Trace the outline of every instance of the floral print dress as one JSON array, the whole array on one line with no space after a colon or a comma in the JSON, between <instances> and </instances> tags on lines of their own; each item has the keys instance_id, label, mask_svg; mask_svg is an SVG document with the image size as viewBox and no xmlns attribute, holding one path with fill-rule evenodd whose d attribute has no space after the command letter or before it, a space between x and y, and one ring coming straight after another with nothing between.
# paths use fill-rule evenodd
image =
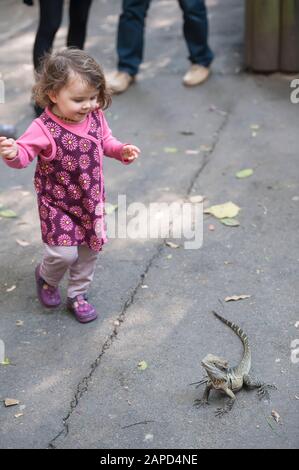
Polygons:
<instances>
[{"instance_id":1,"label":"floral print dress","mask_svg":"<svg viewBox=\"0 0 299 470\"><path fill-rule=\"evenodd\" d=\"M39 155L36 169L34 181L37 194L42 236L43 243L54 246L67 246L86 245L94 251L100 251L107 240L104 219L104 211L105 193L102 167L103 153L103 114L100 110L92 112L89 117L90 122L86 132L75 133L70 130L70 126L65 126L45 111L39 118L39 125L43 127L49 138L55 151L54 158L46 159Z\"/></svg>"}]
</instances>

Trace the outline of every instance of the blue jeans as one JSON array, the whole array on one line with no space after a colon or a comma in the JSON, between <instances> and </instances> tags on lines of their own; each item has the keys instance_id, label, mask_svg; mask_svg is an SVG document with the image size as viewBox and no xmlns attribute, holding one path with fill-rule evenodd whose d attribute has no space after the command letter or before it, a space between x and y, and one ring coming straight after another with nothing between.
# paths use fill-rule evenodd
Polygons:
<instances>
[{"instance_id":1,"label":"blue jeans","mask_svg":"<svg viewBox=\"0 0 299 470\"><path fill-rule=\"evenodd\" d=\"M145 19L151 0L123 0L123 10L119 20L117 41L118 65L119 70L128 72L132 76L137 74L143 56L144 34ZM209 66L213 59L213 54L208 45L208 23L206 7L204 0L178 0L180 6L183 12L183 30L189 53L189 60L193 63L205 66Z\"/></svg>"}]
</instances>

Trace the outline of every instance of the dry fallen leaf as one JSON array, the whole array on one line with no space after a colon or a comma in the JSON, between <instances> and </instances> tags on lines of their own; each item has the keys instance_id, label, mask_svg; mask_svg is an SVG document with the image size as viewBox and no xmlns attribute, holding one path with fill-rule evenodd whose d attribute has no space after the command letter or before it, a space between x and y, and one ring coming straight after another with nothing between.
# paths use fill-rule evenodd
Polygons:
<instances>
[{"instance_id":1,"label":"dry fallen leaf","mask_svg":"<svg viewBox=\"0 0 299 470\"><path fill-rule=\"evenodd\" d=\"M16 325L19 326L23 326L24 322L25 321L20 320L16 320Z\"/></svg>"},{"instance_id":2,"label":"dry fallen leaf","mask_svg":"<svg viewBox=\"0 0 299 470\"><path fill-rule=\"evenodd\" d=\"M7 398L4 401L4 403L6 407L18 405L20 403L19 400Z\"/></svg>"},{"instance_id":3,"label":"dry fallen leaf","mask_svg":"<svg viewBox=\"0 0 299 470\"><path fill-rule=\"evenodd\" d=\"M16 287L16 285L11 286L10 288L6 289L6 292L12 292Z\"/></svg>"},{"instance_id":4,"label":"dry fallen leaf","mask_svg":"<svg viewBox=\"0 0 299 470\"><path fill-rule=\"evenodd\" d=\"M180 134L187 136L194 135L194 132L192 131L187 130L184 130L180 131Z\"/></svg>"},{"instance_id":5,"label":"dry fallen leaf","mask_svg":"<svg viewBox=\"0 0 299 470\"><path fill-rule=\"evenodd\" d=\"M205 197L206 196L200 195L195 195L190 197L189 196L189 201L192 203L202 203L204 201Z\"/></svg>"},{"instance_id":6,"label":"dry fallen leaf","mask_svg":"<svg viewBox=\"0 0 299 470\"><path fill-rule=\"evenodd\" d=\"M240 207L230 201L226 203L218 205L210 206L211 207L205 209L204 212L205 213L211 214L217 218L221 219L226 218L232 218L236 216L239 212L240 211Z\"/></svg>"},{"instance_id":7,"label":"dry fallen leaf","mask_svg":"<svg viewBox=\"0 0 299 470\"><path fill-rule=\"evenodd\" d=\"M14 415L15 418L19 418L19 417L23 416L23 413L18 413Z\"/></svg>"},{"instance_id":8,"label":"dry fallen leaf","mask_svg":"<svg viewBox=\"0 0 299 470\"><path fill-rule=\"evenodd\" d=\"M30 243L24 240L16 239L16 241L20 246L25 247L30 245Z\"/></svg>"},{"instance_id":9,"label":"dry fallen leaf","mask_svg":"<svg viewBox=\"0 0 299 470\"><path fill-rule=\"evenodd\" d=\"M225 302L232 301L236 301L246 299L251 297L251 295L232 295L234 296L229 296L224 299Z\"/></svg>"},{"instance_id":10,"label":"dry fallen leaf","mask_svg":"<svg viewBox=\"0 0 299 470\"><path fill-rule=\"evenodd\" d=\"M272 409L271 415L275 420L278 424L280 421L280 416L277 411L273 410Z\"/></svg>"},{"instance_id":11,"label":"dry fallen leaf","mask_svg":"<svg viewBox=\"0 0 299 470\"><path fill-rule=\"evenodd\" d=\"M207 152L211 152L212 150L212 146L206 145L201 145L200 147L200 151Z\"/></svg>"},{"instance_id":12,"label":"dry fallen leaf","mask_svg":"<svg viewBox=\"0 0 299 470\"><path fill-rule=\"evenodd\" d=\"M214 111L224 116L228 115L227 114L227 112L219 108L214 105L212 105L209 107L209 111L214 112Z\"/></svg>"},{"instance_id":13,"label":"dry fallen leaf","mask_svg":"<svg viewBox=\"0 0 299 470\"><path fill-rule=\"evenodd\" d=\"M165 243L168 247L176 249L174 248L180 248L180 245L174 243L169 241L166 241Z\"/></svg>"}]
</instances>

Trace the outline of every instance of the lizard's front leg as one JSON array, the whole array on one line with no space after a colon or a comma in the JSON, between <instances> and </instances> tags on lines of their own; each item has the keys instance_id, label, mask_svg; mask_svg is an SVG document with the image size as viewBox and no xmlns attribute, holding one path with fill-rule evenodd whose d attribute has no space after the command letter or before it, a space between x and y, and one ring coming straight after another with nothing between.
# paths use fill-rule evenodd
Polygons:
<instances>
[{"instance_id":1,"label":"lizard's front leg","mask_svg":"<svg viewBox=\"0 0 299 470\"><path fill-rule=\"evenodd\" d=\"M215 416L220 417L229 412L232 408L235 402L236 398L233 392L228 388L227 389L223 389L223 391L231 398L225 406L221 408L217 408L216 413L215 411Z\"/></svg>"},{"instance_id":2,"label":"lizard's front leg","mask_svg":"<svg viewBox=\"0 0 299 470\"><path fill-rule=\"evenodd\" d=\"M206 386L204 393L201 399L198 399L194 400L194 406L199 407L197 408L204 406L209 405L208 400L210 392L212 388L212 384L208 383Z\"/></svg>"},{"instance_id":3,"label":"lizard's front leg","mask_svg":"<svg viewBox=\"0 0 299 470\"><path fill-rule=\"evenodd\" d=\"M207 378L209 377L203 377L200 381L191 383L188 385L196 385L196 387L194 388L198 388L202 385L207 384L209 379Z\"/></svg>"},{"instance_id":4,"label":"lizard's front leg","mask_svg":"<svg viewBox=\"0 0 299 470\"><path fill-rule=\"evenodd\" d=\"M264 399L270 400L270 396L268 388L269 389L277 389L276 385L263 383L258 380L254 379L250 376L246 375L243 380L244 380L244 385L249 388L254 389L252 388L256 388L258 389L257 394L258 394L258 398L261 399L266 398Z\"/></svg>"}]
</instances>

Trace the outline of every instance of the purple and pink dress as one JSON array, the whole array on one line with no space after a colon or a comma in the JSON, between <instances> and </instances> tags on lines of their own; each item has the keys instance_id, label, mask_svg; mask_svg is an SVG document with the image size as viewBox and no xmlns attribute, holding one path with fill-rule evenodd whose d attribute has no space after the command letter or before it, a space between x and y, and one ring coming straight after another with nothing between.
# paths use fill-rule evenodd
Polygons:
<instances>
[{"instance_id":1,"label":"purple and pink dress","mask_svg":"<svg viewBox=\"0 0 299 470\"><path fill-rule=\"evenodd\" d=\"M86 245L94 251L100 251L103 244L107 241L104 217L104 210L105 194L103 172L103 155L122 160L121 153L124 145L113 137L102 111L98 110L91 112L83 123L65 123L56 116L47 108L40 117L35 120L27 130L17 141L19 149L18 154L13 160L5 159L8 166L15 168L24 168L38 155L38 159L35 174L34 182L37 195L42 237L43 242L51 246L73 246Z\"/></svg>"}]
</instances>

